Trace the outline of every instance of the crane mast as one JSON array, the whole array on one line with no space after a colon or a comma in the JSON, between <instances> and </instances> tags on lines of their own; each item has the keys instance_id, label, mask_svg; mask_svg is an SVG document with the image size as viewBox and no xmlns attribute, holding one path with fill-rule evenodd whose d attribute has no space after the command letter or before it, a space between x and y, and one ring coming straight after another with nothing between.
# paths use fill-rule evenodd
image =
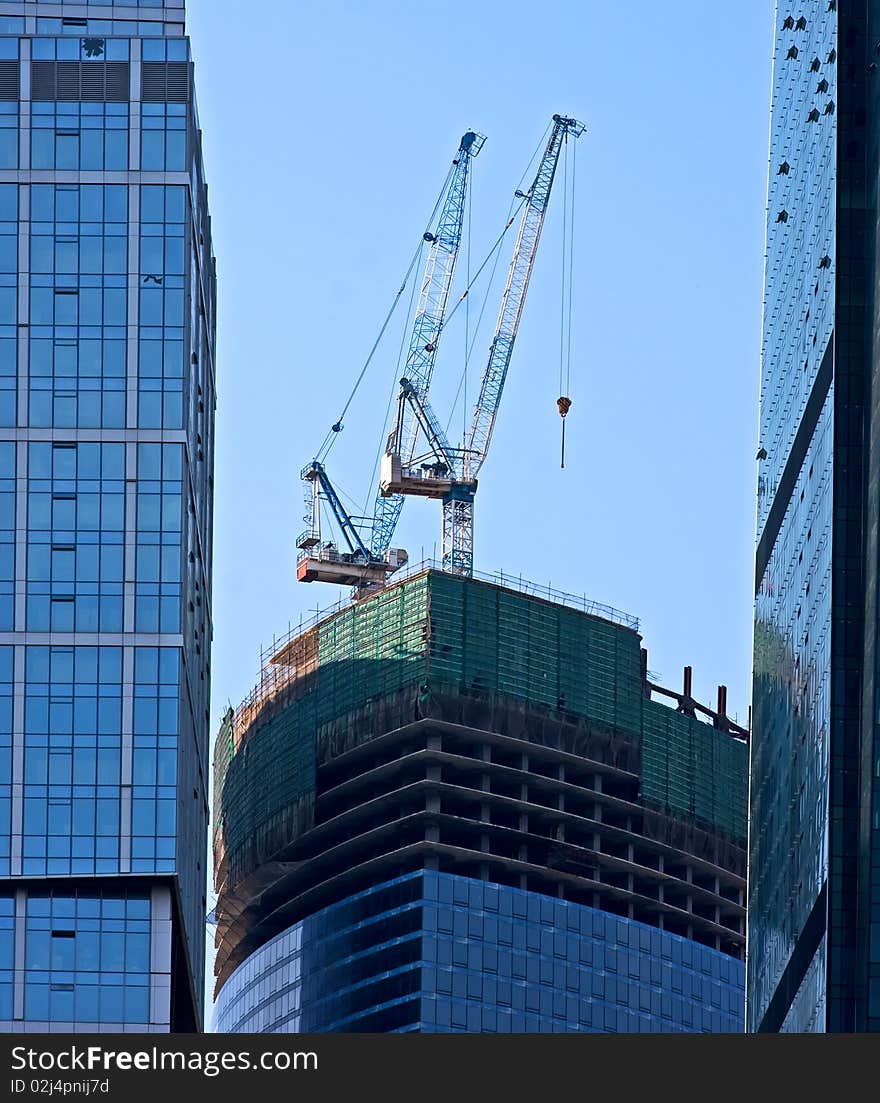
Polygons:
<instances>
[{"instance_id":1,"label":"crane mast","mask_svg":"<svg viewBox=\"0 0 880 1103\"><path fill-rule=\"evenodd\" d=\"M404 375L417 401L425 401L429 390L462 235L471 159L479 153L486 137L469 130L462 139L451 169L451 176L435 230L424 233L428 249L406 361ZM386 455L395 455L403 467L412 463L420 430L420 420L412 403L400 402L386 448ZM380 490L375 500L371 545L373 556L385 556L399 519L405 497L403 493L383 494Z\"/></svg>"}]
</instances>

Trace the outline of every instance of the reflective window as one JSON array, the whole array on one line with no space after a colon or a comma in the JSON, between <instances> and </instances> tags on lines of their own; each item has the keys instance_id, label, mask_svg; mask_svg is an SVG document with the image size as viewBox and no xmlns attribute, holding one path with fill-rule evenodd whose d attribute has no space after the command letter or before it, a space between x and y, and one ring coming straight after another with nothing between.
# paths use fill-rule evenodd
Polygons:
<instances>
[{"instance_id":1,"label":"reflective window","mask_svg":"<svg viewBox=\"0 0 880 1103\"><path fill-rule=\"evenodd\" d=\"M0 877L7 877L10 873L11 836L12 755L13 711L13 648L6 646L0 648ZM0 970L4 969L2 949L2 920L0 920ZM4 980L0 975L0 987ZM2 1003L2 993L0 993L0 1003Z\"/></svg>"},{"instance_id":2,"label":"reflective window","mask_svg":"<svg viewBox=\"0 0 880 1103\"><path fill-rule=\"evenodd\" d=\"M27 900L25 942L25 1015L26 1019L89 1023L149 1023L150 945L150 897L134 895L126 897L96 894L66 895L49 892L30 891Z\"/></svg>"},{"instance_id":3,"label":"reflective window","mask_svg":"<svg viewBox=\"0 0 880 1103\"><path fill-rule=\"evenodd\" d=\"M830 715L832 470L834 421L834 382L830 385L793 485L780 486L802 419L832 339L835 303L837 114L825 109L836 99L837 16L831 5L819 4L804 29L778 20L774 64L761 379L758 538L762 535L777 497L784 511L756 596L754 637L753 734L751 745L749 924L749 1029L756 1029L788 964L789 956L827 876L828 734ZM788 1027L799 1031L814 1030L824 1019L823 944L808 971Z\"/></svg>"},{"instance_id":4,"label":"reflective window","mask_svg":"<svg viewBox=\"0 0 880 1103\"><path fill-rule=\"evenodd\" d=\"M0 184L0 427L11 427L17 424L16 396L17 380L17 324L18 250L18 187L13 184ZM1 111L5 105L0 104L0 163L2 163L2 123L4 116Z\"/></svg>"},{"instance_id":5,"label":"reflective window","mask_svg":"<svg viewBox=\"0 0 880 1103\"><path fill-rule=\"evenodd\" d=\"M111 39L91 37L81 37L84 27L78 22L74 24L66 24L59 20L39 19L38 32L48 32L65 33L71 37L61 38L32 38L32 56L34 60L128 61L130 54L130 44L128 39L118 38ZM85 29L95 34L102 33L94 20L87 22ZM118 29L116 33L125 33Z\"/></svg>"},{"instance_id":6,"label":"reflective window","mask_svg":"<svg viewBox=\"0 0 880 1103\"><path fill-rule=\"evenodd\" d=\"M187 171L187 120L188 108L185 103L143 103L142 107L141 132L141 169L153 171Z\"/></svg>"},{"instance_id":7,"label":"reflective window","mask_svg":"<svg viewBox=\"0 0 880 1103\"><path fill-rule=\"evenodd\" d=\"M4 102L0 104L0 169L14 169L19 167L19 134L18 123L19 109L17 103Z\"/></svg>"},{"instance_id":8,"label":"reflective window","mask_svg":"<svg viewBox=\"0 0 880 1103\"><path fill-rule=\"evenodd\" d=\"M122 671L122 650L114 647L31 647L27 648L24 757L24 872L35 874L118 873L120 818Z\"/></svg>"},{"instance_id":9,"label":"reflective window","mask_svg":"<svg viewBox=\"0 0 880 1103\"><path fill-rule=\"evenodd\" d=\"M14 942L15 898L10 892L0 895L0 1020L11 1020L13 1013Z\"/></svg>"},{"instance_id":10,"label":"reflective window","mask_svg":"<svg viewBox=\"0 0 880 1103\"><path fill-rule=\"evenodd\" d=\"M173 429L183 427L184 335L185 309L184 304L186 189L182 187L152 186L141 188L140 291L140 314L141 328L139 388L139 424L145 427Z\"/></svg>"},{"instance_id":11,"label":"reflective window","mask_svg":"<svg viewBox=\"0 0 880 1103\"><path fill-rule=\"evenodd\" d=\"M14 626L14 606L16 497L15 488L16 459L14 442L0 442L0 630L12 630Z\"/></svg>"},{"instance_id":12,"label":"reflective window","mask_svg":"<svg viewBox=\"0 0 880 1103\"><path fill-rule=\"evenodd\" d=\"M125 444L62 444L46 442L29 445L27 628L39 631L122 631L125 519Z\"/></svg>"},{"instance_id":13,"label":"reflective window","mask_svg":"<svg viewBox=\"0 0 880 1103\"><path fill-rule=\"evenodd\" d=\"M31 111L31 167L35 169L127 171L128 167L128 103L71 102L54 102L34 101Z\"/></svg>"},{"instance_id":14,"label":"reflective window","mask_svg":"<svg viewBox=\"0 0 880 1103\"><path fill-rule=\"evenodd\" d=\"M29 423L34 426L123 428L126 419L125 398L126 365L128 190L126 186L76 185L34 185L31 189L31 294Z\"/></svg>"},{"instance_id":15,"label":"reflective window","mask_svg":"<svg viewBox=\"0 0 880 1103\"><path fill-rule=\"evenodd\" d=\"M176 840L177 754L179 723L179 674L180 652L174 648L137 648L135 652L133 793L132 806L132 871L174 870Z\"/></svg>"},{"instance_id":16,"label":"reflective window","mask_svg":"<svg viewBox=\"0 0 880 1103\"><path fill-rule=\"evenodd\" d=\"M251 955L224 984L217 1003L215 1029L226 1032L317 1032L410 1031L433 1032L741 1032L743 1023L744 969L740 961L674 934L576 904L453 875L426 871L391 881L329 907L283 932ZM530 947L520 954L510 944Z\"/></svg>"},{"instance_id":17,"label":"reflective window","mask_svg":"<svg viewBox=\"0 0 880 1103\"><path fill-rule=\"evenodd\" d=\"M154 632L176 632L180 630L182 530L182 448L178 445L157 445L138 445L139 477L137 499L137 543L135 628L139 631Z\"/></svg>"}]
</instances>

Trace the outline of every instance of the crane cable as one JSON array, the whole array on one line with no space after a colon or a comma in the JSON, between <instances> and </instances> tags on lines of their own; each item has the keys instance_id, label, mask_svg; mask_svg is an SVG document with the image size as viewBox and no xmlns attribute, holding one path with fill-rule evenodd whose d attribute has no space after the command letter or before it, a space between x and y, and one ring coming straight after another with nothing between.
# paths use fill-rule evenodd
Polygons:
<instances>
[{"instance_id":1,"label":"crane cable","mask_svg":"<svg viewBox=\"0 0 880 1103\"><path fill-rule=\"evenodd\" d=\"M459 398L466 385L466 374L480 331L490 291L494 283L498 262L500 258L500 241L496 243L494 263L487 284L480 310L466 355L465 364L460 376L449 417L445 427L448 434ZM467 435L466 414L467 399L465 393L463 404L463 443ZM513 201L511 201L511 211L513 207Z\"/></svg>"},{"instance_id":2,"label":"crane cable","mask_svg":"<svg viewBox=\"0 0 880 1103\"><path fill-rule=\"evenodd\" d=\"M402 283L394 298L377 336L363 365L346 402L338 418L333 424L327 434L319 450L317 457L319 462L323 462L332 447L337 435L341 432L344 426L344 418L353 400L394 313L420 255L422 248L421 243L414 254Z\"/></svg>"},{"instance_id":3,"label":"crane cable","mask_svg":"<svg viewBox=\"0 0 880 1103\"><path fill-rule=\"evenodd\" d=\"M559 387L560 396L557 400L557 406L562 422L561 447L561 468L565 468L565 419L571 407L572 403L568 393L570 389L571 357L572 299L574 241L574 219L576 168L576 144L572 142L571 171L571 199L569 205L569 143L566 131L563 171L564 186L562 273L560 338Z\"/></svg>"},{"instance_id":4,"label":"crane cable","mask_svg":"<svg viewBox=\"0 0 880 1103\"><path fill-rule=\"evenodd\" d=\"M510 229L523 205L528 201L528 195L523 195L511 216L508 220L489 252L464 290L456 303L446 317L438 333L442 333L462 304L466 301L471 290L478 280L486 266L500 247L504 238Z\"/></svg>"},{"instance_id":5,"label":"crane cable","mask_svg":"<svg viewBox=\"0 0 880 1103\"><path fill-rule=\"evenodd\" d=\"M577 145L575 141L572 145L572 167L571 190L569 253L568 311L567 365L567 390L569 390L571 367L572 304L573 286L573 269L575 230L576 173Z\"/></svg>"},{"instance_id":6,"label":"crane cable","mask_svg":"<svg viewBox=\"0 0 880 1103\"><path fill-rule=\"evenodd\" d=\"M367 488L363 509L365 515L373 492L374 481L382 453L386 445L385 439L392 405L398 388L402 362L409 332L410 324L418 281L413 281L412 288L404 322L398 353L390 387L380 436Z\"/></svg>"},{"instance_id":7,"label":"crane cable","mask_svg":"<svg viewBox=\"0 0 880 1103\"><path fill-rule=\"evenodd\" d=\"M462 405L462 441L466 435L467 380L467 373L469 357L470 323L470 299L468 299L465 311L464 359L462 375L464 395ZM469 286L471 279L472 214L472 203L473 185L468 192L467 231L466 268L466 279Z\"/></svg>"},{"instance_id":8,"label":"crane cable","mask_svg":"<svg viewBox=\"0 0 880 1103\"><path fill-rule=\"evenodd\" d=\"M455 161L449 168L448 173L428 220L425 232L419 242L400 287L395 295L377 336L363 365L347 400L338 419L333 423L318 452L316 458L320 463L325 459L337 437L343 428L343 420L354 398L402 296L420 256L428 233L445 194L455 167Z\"/></svg>"},{"instance_id":9,"label":"crane cable","mask_svg":"<svg viewBox=\"0 0 880 1103\"><path fill-rule=\"evenodd\" d=\"M566 395L565 362L565 344L566 328L565 323L567 260L568 226L568 145L567 136L564 145L563 176L563 220L562 243L561 296L560 325L559 368L559 395Z\"/></svg>"}]
</instances>

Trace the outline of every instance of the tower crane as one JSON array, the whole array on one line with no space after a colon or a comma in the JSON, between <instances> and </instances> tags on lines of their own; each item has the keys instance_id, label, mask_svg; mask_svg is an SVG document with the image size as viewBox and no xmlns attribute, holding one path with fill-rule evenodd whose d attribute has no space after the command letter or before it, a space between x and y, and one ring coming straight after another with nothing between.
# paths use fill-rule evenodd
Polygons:
<instances>
[{"instance_id":1,"label":"tower crane","mask_svg":"<svg viewBox=\"0 0 880 1103\"><path fill-rule=\"evenodd\" d=\"M327 581L356 586L362 592L383 587L388 575L407 562L405 550L389 548L404 502L403 493L378 494L372 519L352 516L346 511L321 461L318 457L301 471L306 485L308 529L300 535L296 545L301 551L296 569L299 581ZM440 212L422 236L428 247L405 365L406 376L417 398L426 402L461 240L471 163L484 144L485 136L469 130L462 138L434 213ZM412 406L400 406L392 434L398 454L411 466L421 425ZM321 532L321 503L327 503L349 550L341 550L331 541L323 542ZM342 429L341 420L332 427L335 433Z\"/></svg>"},{"instance_id":2,"label":"tower crane","mask_svg":"<svg viewBox=\"0 0 880 1103\"><path fill-rule=\"evenodd\" d=\"M424 234L431 245L424 271L405 367L405 375L414 400L411 404L398 403L397 416L389 437L389 446L407 467L412 466L420 429L426 431L417 412L419 405L427 400L462 234L469 163L479 152L486 138L471 131L464 135L459 149L455 173L435 234ZM371 550L375 556L383 556L389 546L403 506L404 494L380 490L375 500Z\"/></svg>"},{"instance_id":3,"label":"tower crane","mask_svg":"<svg viewBox=\"0 0 880 1103\"><path fill-rule=\"evenodd\" d=\"M469 577L473 569L474 504L478 473L488 452L509 367L551 191L563 146L569 137L579 138L585 125L572 118L554 114L549 138L529 191L515 193L524 202L517 239L469 433L460 447L452 448L433 411L424 388L407 376L401 379L398 403L398 418L382 460L380 472L380 495L395 499L411 494L440 499L443 503L442 568ZM408 409L410 425L418 425L428 442L428 456L413 458L410 440L398 430Z\"/></svg>"}]
</instances>

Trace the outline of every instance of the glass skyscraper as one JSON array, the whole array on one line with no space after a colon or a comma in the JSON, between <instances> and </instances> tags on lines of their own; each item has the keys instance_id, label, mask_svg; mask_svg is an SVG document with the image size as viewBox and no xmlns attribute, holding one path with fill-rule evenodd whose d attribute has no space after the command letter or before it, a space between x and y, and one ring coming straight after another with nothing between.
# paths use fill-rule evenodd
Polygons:
<instances>
[{"instance_id":1,"label":"glass skyscraper","mask_svg":"<svg viewBox=\"0 0 880 1103\"><path fill-rule=\"evenodd\" d=\"M878 711L878 486L880 482L880 325L877 314L878 55L880 2L811 0L795 5L777 4L770 150L760 420L747 974L747 1027L753 1031L871 1031L880 1029L880 715Z\"/></svg>"},{"instance_id":2,"label":"glass skyscraper","mask_svg":"<svg viewBox=\"0 0 880 1103\"><path fill-rule=\"evenodd\" d=\"M84 1030L187 1031L201 1028L204 969L214 381L215 272L183 0L92 0L88 2L0 2L0 1031Z\"/></svg>"}]
</instances>

